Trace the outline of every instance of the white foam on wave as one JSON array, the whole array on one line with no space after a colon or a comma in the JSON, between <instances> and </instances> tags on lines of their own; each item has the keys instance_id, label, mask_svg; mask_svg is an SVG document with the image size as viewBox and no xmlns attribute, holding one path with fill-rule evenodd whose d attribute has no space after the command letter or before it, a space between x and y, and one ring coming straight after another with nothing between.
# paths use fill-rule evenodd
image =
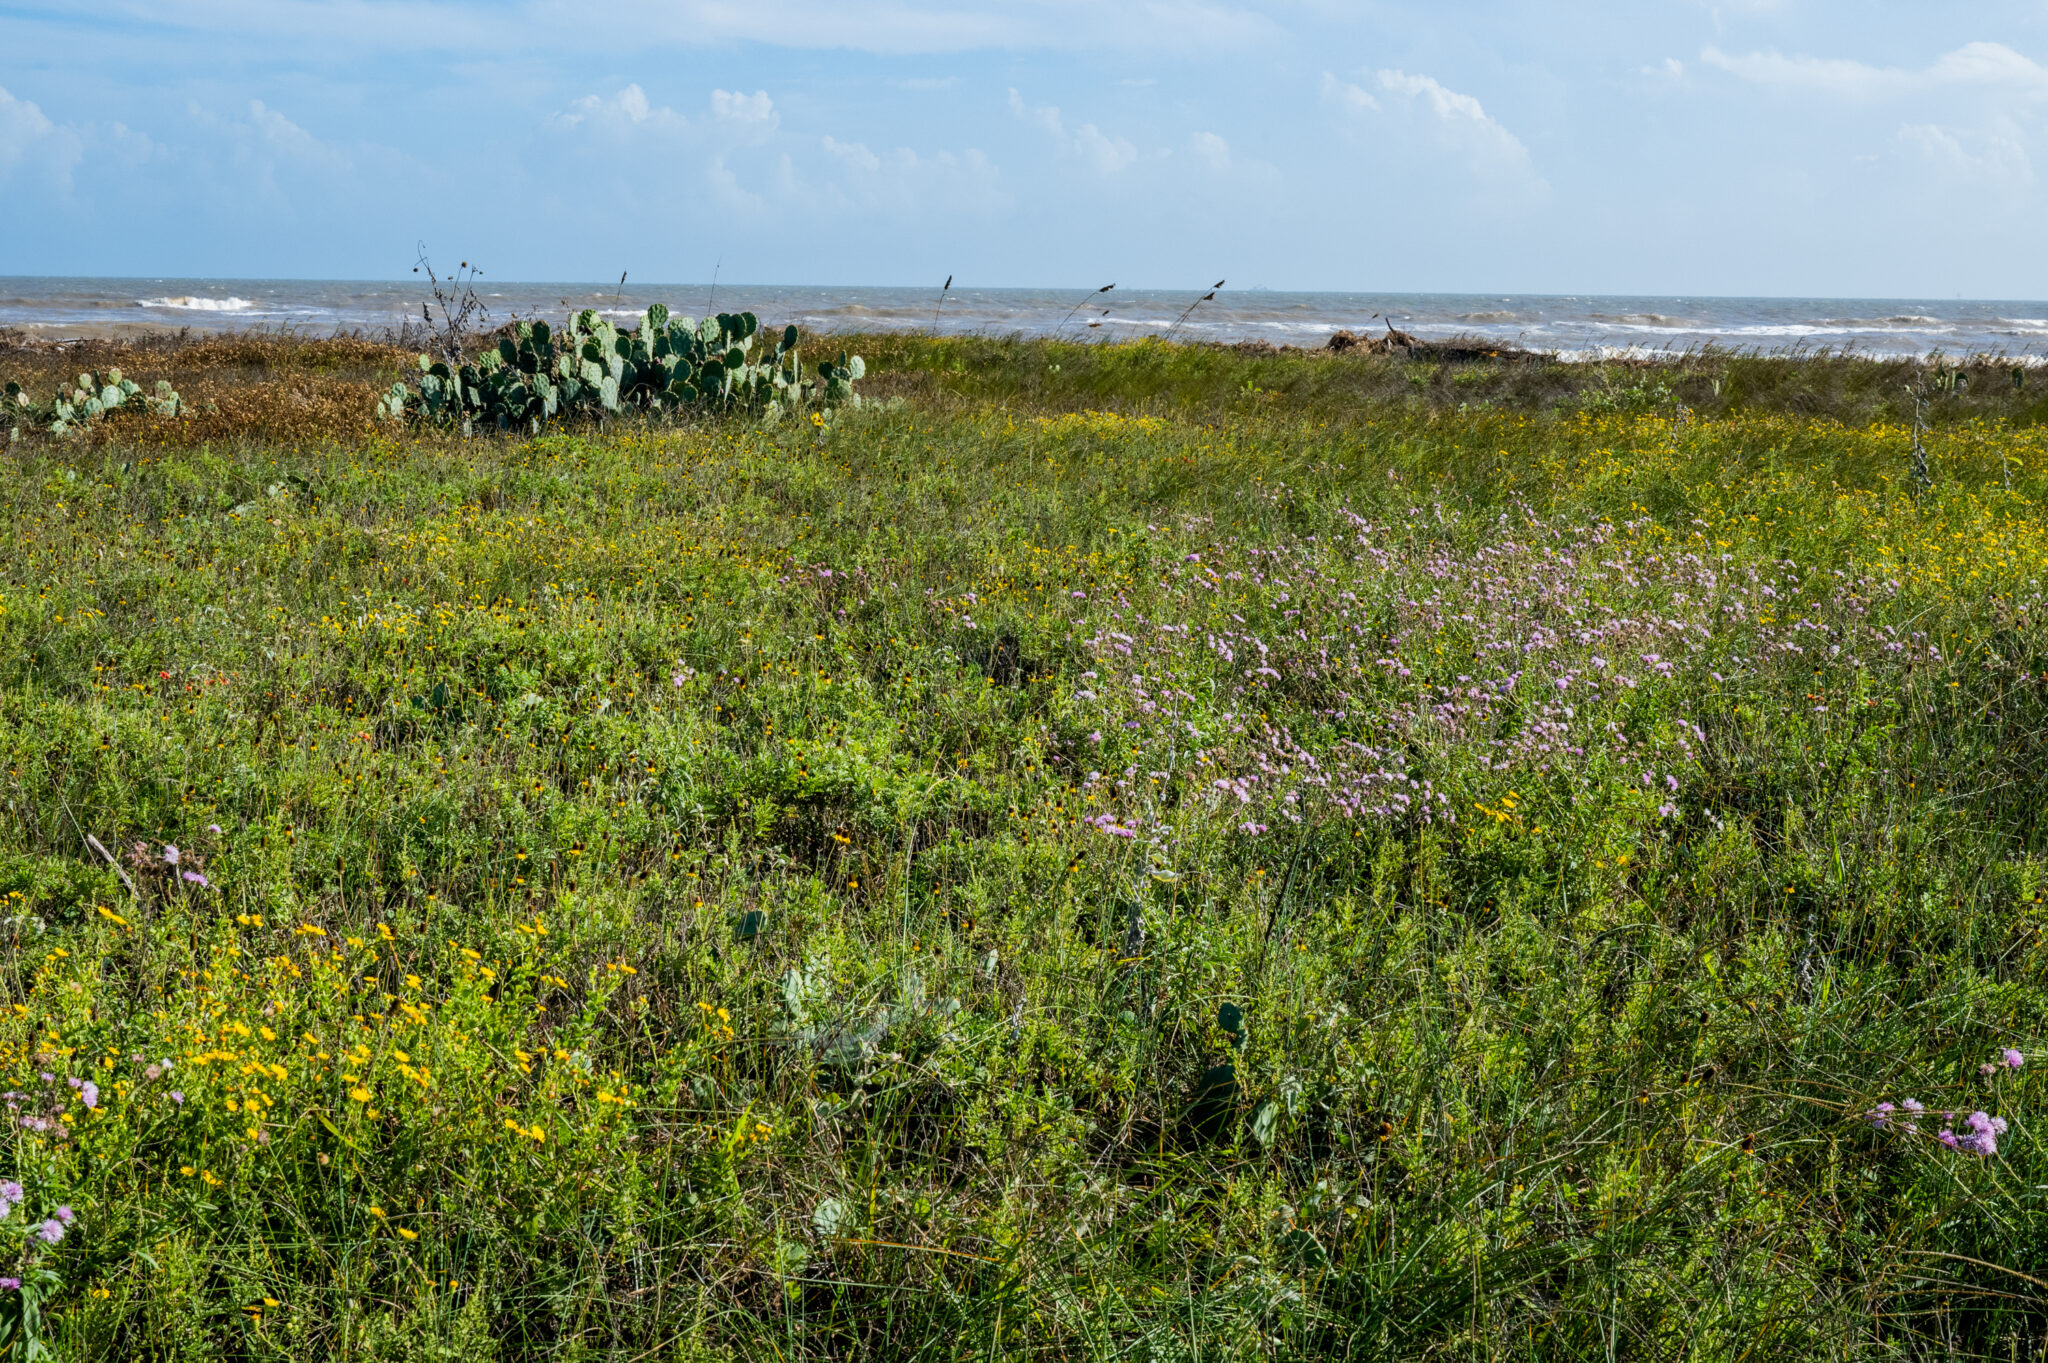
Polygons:
<instances>
[{"instance_id":1,"label":"white foam on wave","mask_svg":"<svg viewBox=\"0 0 2048 1363\"><path fill-rule=\"evenodd\" d=\"M181 296L152 299L137 300L136 307L212 312L238 312L251 310L257 306L253 301L237 297L219 299L191 296Z\"/></svg>"}]
</instances>

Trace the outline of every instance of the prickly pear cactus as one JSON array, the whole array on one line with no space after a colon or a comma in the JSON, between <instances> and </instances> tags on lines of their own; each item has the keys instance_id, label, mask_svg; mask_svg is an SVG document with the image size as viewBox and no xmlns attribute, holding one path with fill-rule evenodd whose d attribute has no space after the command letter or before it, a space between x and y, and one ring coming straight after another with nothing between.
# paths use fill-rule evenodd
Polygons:
<instances>
[{"instance_id":1,"label":"prickly pear cactus","mask_svg":"<svg viewBox=\"0 0 2048 1363\"><path fill-rule=\"evenodd\" d=\"M772 346L760 347L759 320L751 313L723 313L701 319L675 314L659 303L648 308L627 332L588 308L572 316L558 335L543 323L521 323L473 362L455 367L421 355L417 378L397 381L376 403L382 419L450 428L538 431L548 425L571 420L603 420L622 415L736 415L773 421L812 408L859 406L852 385L865 373L861 359L844 355L807 372L799 354L797 328L787 326Z\"/></svg>"},{"instance_id":2,"label":"prickly pear cactus","mask_svg":"<svg viewBox=\"0 0 2048 1363\"><path fill-rule=\"evenodd\" d=\"M73 434L121 409L140 410L150 416L175 418L183 413L182 399L167 381L160 380L147 392L112 367L103 374L82 373L46 403L35 403L15 381L5 384L4 421L10 444L26 430L40 430L59 437Z\"/></svg>"}]
</instances>

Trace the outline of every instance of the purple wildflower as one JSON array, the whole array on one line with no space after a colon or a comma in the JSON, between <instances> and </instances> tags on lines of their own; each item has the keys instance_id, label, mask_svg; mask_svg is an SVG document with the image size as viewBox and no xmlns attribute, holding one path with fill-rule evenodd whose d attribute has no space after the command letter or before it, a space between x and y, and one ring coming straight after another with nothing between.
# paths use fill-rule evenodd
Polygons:
<instances>
[{"instance_id":1,"label":"purple wildflower","mask_svg":"<svg viewBox=\"0 0 2048 1363\"><path fill-rule=\"evenodd\" d=\"M81 1085L81 1093L87 1108L97 1108L99 1104L99 1089L93 1081L87 1080Z\"/></svg>"},{"instance_id":2,"label":"purple wildflower","mask_svg":"<svg viewBox=\"0 0 2048 1363\"><path fill-rule=\"evenodd\" d=\"M66 1082L72 1089L77 1090L81 1088L83 1081L76 1077L68 1077Z\"/></svg>"},{"instance_id":3,"label":"purple wildflower","mask_svg":"<svg viewBox=\"0 0 2048 1363\"><path fill-rule=\"evenodd\" d=\"M1956 1135L1952 1130L1945 1128L1937 1133L1937 1139L1943 1144L1951 1148L1957 1148L1959 1143Z\"/></svg>"},{"instance_id":4,"label":"purple wildflower","mask_svg":"<svg viewBox=\"0 0 2048 1363\"><path fill-rule=\"evenodd\" d=\"M1953 1141L1955 1148L1986 1157L1996 1154L1998 1135L2002 1134L2006 1125L2003 1119L1995 1118L1981 1110L1970 1114L1966 1121L1967 1131Z\"/></svg>"},{"instance_id":5,"label":"purple wildflower","mask_svg":"<svg viewBox=\"0 0 2048 1363\"><path fill-rule=\"evenodd\" d=\"M1884 1129L1888 1124L1891 1115L1896 1109L1895 1105L1887 1100L1880 1103L1866 1115L1875 1128Z\"/></svg>"},{"instance_id":6,"label":"purple wildflower","mask_svg":"<svg viewBox=\"0 0 2048 1363\"><path fill-rule=\"evenodd\" d=\"M54 1214L57 1220L69 1227L75 1220L75 1213L69 1205L60 1205L55 1210Z\"/></svg>"},{"instance_id":7,"label":"purple wildflower","mask_svg":"<svg viewBox=\"0 0 2048 1363\"><path fill-rule=\"evenodd\" d=\"M2024 1063L2024 1055L2016 1049L2007 1048L2002 1053L2002 1062L2008 1068L2016 1070L2022 1067Z\"/></svg>"},{"instance_id":8,"label":"purple wildflower","mask_svg":"<svg viewBox=\"0 0 2048 1363\"><path fill-rule=\"evenodd\" d=\"M222 828L217 824L209 824L207 830L209 833L217 837L222 835Z\"/></svg>"},{"instance_id":9,"label":"purple wildflower","mask_svg":"<svg viewBox=\"0 0 2048 1363\"><path fill-rule=\"evenodd\" d=\"M25 1190L19 1182L12 1180L0 1181L0 1200L4 1200L10 1203L21 1203L25 1198Z\"/></svg>"},{"instance_id":10,"label":"purple wildflower","mask_svg":"<svg viewBox=\"0 0 2048 1363\"><path fill-rule=\"evenodd\" d=\"M209 882L206 876L200 873L192 871L186 871L182 873L182 878L186 881L197 885L201 888L209 888Z\"/></svg>"},{"instance_id":11,"label":"purple wildflower","mask_svg":"<svg viewBox=\"0 0 2048 1363\"><path fill-rule=\"evenodd\" d=\"M0 1276L0 1290L19 1290L21 1284L19 1277L7 1276Z\"/></svg>"},{"instance_id":12,"label":"purple wildflower","mask_svg":"<svg viewBox=\"0 0 2048 1363\"><path fill-rule=\"evenodd\" d=\"M185 1095L180 1090L174 1090L170 1092L169 1097L174 1103L182 1105L185 1100Z\"/></svg>"},{"instance_id":13,"label":"purple wildflower","mask_svg":"<svg viewBox=\"0 0 2048 1363\"><path fill-rule=\"evenodd\" d=\"M34 1233L36 1238L49 1245L55 1245L61 1241L65 1233L63 1225L54 1219L47 1219L34 1228Z\"/></svg>"},{"instance_id":14,"label":"purple wildflower","mask_svg":"<svg viewBox=\"0 0 2048 1363\"><path fill-rule=\"evenodd\" d=\"M179 865L181 852L174 844L166 844L163 850L163 859L167 865L174 866Z\"/></svg>"}]
</instances>

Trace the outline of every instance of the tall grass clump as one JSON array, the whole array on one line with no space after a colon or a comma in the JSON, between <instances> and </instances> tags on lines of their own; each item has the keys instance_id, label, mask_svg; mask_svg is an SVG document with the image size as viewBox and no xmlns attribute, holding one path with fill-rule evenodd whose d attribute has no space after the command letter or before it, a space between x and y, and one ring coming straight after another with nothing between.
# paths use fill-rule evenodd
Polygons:
<instances>
[{"instance_id":1,"label":"tall grass clump","mask_svg":"<svg viewBox=\"0 0 2048 1363\"><path fill-rule=\"evenodd\" d=\"M2047 1035L2048 797L2048 439L2025 408L1937 413L1922 435L1934 484L1916 492L1901 412L1692 401L1686 372L1627 376L1665 398L1320 399L1381 362L1125 346L1025 350L1060 369L1003 381L971 342L863 343L872 391L913 399L804 428L705 423L525 437L203 431L206 380L167 369L189 409L88 439L19 441L0 491L0 1086L9 1105L0 1187L20 1230L67 1213L57 1241L19 1237L44 1340L85 1357L646 1358L2041 1357L2048 1330L2038 1051ZM1862 375L1820 367L1816 386L1853 395Z\"/></svg>"}]
</instances>

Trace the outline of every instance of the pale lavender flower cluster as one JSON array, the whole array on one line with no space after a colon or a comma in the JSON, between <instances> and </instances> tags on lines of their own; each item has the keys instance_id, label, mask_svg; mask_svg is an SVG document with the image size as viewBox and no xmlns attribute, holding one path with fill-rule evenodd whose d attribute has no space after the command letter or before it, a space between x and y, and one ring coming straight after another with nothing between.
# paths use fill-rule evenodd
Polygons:
<instances>
[{"instance_id":1,"label":"pale lavender flower cluster","mask_svg":"<svg viewBox=\"0 0 2048 1363\"><path fill-rule=\"evenodd\" d=\"M1879 1129L1886 1129L1893 1121L1896 1115L1899 1129L1909 1134L1917 1133L1918 1128L1914 1119L1925 1113L1925 1106L1910 1097L1895 1105L1889 1101L1881 1102L1867 1115L1874 1126Z\"/></svg>"},{"instance_id":2,"label":"pale lavender flower cluster","mask_svg":"<svg viewBox=\"0 0 2048 1363\"><path fill-rule=\"evenodd\" d=\"M2008 1120L1979 1110L1966 1115L1958 1131L1955 1112L1941 1112L1942 1126L1935 1138L1945 1147L1989 1158L1997 1153L1998 1139L2008 1131ZM1925 1106L1908 1097L1897 1104L1887 1101L1881 1102L1864 1115L1879 1130L1895 1127L1906 1134L1916 1134L1919 1128L1915 1120L1926 1112ZM2003 1048L1997 1061L1980 1066L1980 1075L1990 1076L2001 1070L2019 1070L2024 1064L2024 1054L2017 1049Z\"/></svg>"},{"instance_id":3,"label":"pale lavender flower cluster","mask_svg":"<svg viewBox=\"0 0 2048 1363\"><path fill-rule=\"evenodd\" d=\"M24 1232L28 1240L45 1247L58 1245L78 1218L70 1205L59 1205L47 1216L41 1219L27 1218ZM0 1181L0 1221L11 1217L16 1208L24 1206L27 1200L26 1190L19 1181L9 1179ZM19 1276L0 1276L0 1290L18 1290L22 1284Z\"/></svg>"},{"instance_id":4,"label":"pale lavender flower cluster","mask_svg":"<svg viewBox=\"0 0 2048 1363\"><path fill-rule=\"evenodd\" d=\"M1970 1114L1964 1121L1964 1131L1958 1133L1946 1127L1937 1134L1937 1139L1947 1146L1965 1152L1987 1157L1997 1153L1997 1138L2006 1132L2008 1124L2004 1118L1991 1116L1981 1110Z\"/></svg>"},{"instance_id":5,"label":"pale lavender flower cluster","mask_svg":"<svg viewBox=\"0 0 2048 1363\"><path fill-rule=\"evenodd\" d=\"M1645 824L1679 825L1698 807L1688 794L1707 735L1684 710L1682 686L1793 682L1819 702L1840 683L1925 665L1941 655L1928 638L1869 624L1870 609L1899 591L1899 583L1789 562L1736 567L1730 556L1668 551L1633 534L1640 527L1561 522L1522 506L1479 528L1451 506L1416 507L1402 523L1381 524L1346 510L1347 530L1263 547L1223 538L1160 566L1170 605L1141 605L1122 592L1097 592L1071 616L1096 664L1073 694L1075 731L1107 756L1171 773L1098 792L1126 827L1164 809L1197 807L1173 799L1177 786L1244 835L1329 819L1404 829L1455 823L1525 782L1543 781L1573 804L1584 798L1628 799ZM1655 728L1624 721L1658 690L1678 701ZM1632 774L1624 797L1605 774L1619 768ZM1544 811L1529 807L1512 818L1549 823Z\"/></svg>"}]
</instances>

